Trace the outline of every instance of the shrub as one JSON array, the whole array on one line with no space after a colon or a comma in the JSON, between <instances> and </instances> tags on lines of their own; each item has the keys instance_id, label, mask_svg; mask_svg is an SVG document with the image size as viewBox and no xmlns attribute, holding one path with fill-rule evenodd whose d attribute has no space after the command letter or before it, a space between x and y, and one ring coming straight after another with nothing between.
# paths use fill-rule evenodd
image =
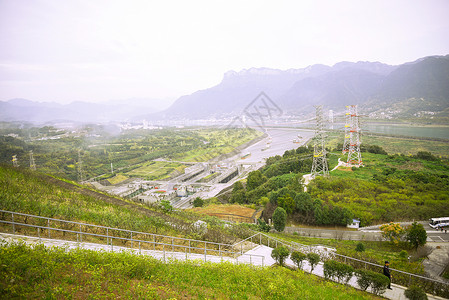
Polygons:
<instances>
[{"instance_id":1,"label":"shrub","mask_svg":"<svg viewBox=\"0 0 449 300\"><path fill-rule=\"evenodd\" d=\"M382 274L374 272L371 272L371 276L370 274L371 280L371 288L374 294L375 293L377 295L384 293L390 282L389 278Z\"/></svg>"},{"instance_id":2,"label":"shrub","mask_svg":"<svg viewBox=\"0 0 449 300\"><path fill-rule=\"evenodd\" d=\"M407 260L408 256L408 252L406 250L402 250L399 254L399 258L402 260Z\"/></svg>"},{"instance_id":3,"label":"shrub","mask_svg":"<svg viewBox=\"0 0 449 300\"><path fill-rule=\"evenodd\" d=\"M364 244L360 242L360 243L357 244L355 250L355 251L360 252L364 252L365 250L365 246Z\"/></svg>"},{"instance_id":4,"label":"shrub","mask_svg":"<svg viewBox=\"0 0 449 300\"><path fill-rule=\"evenodd\" d=\"M410 286L404 293L407 298L413 300L427 300L428 298L426 294L420 287L416 286Z\"/></svg>"},{"instance_id":5,"label":"shrub","mask_svg":"<svg viewBox=\"0 0 449 300\"><path fill-rule=\"evenodd\" d=\"M277 207L273 214L273 218L274 228L278 231L280 232L284 230L286 223L287 215L286 211L282 208L281 207Z\"/></svg>"},{"instance_id":6,"label":"shrub","mask_svg":"<svg viewBox=\"0 0 449 300\"><path fill-rule=\"evenodd\" d=\"M312 273L315 267L319 262L320 261L320 257L319 255L315 253L309 252L307 255L307 259L311 267L311 273Z\"/></svg>"},{"instance_id":7,"label":"shrub","mask_svg":"<svg viewBox=\"0 0 449 300\"><path fill-rule=\"evenodd\" d=\"M271 255L273 259L275 259L280 266L283 266L284 264L285 259L289 256L289 250L287 247L283 246L276 247L278 248L273 249Z\"/></svg>"},{"instance_id":8,"label":"shrub","mask_svg":"<svg viewBox=\"0 0 449 300\"><path fill-rule=\"evenodd\" d=\"M271 230L271 226L267 224L264 220L260 219L258 219L258 230L264 232L269 232Z\"/></svg>"},{"instance_id":9,"label":"shrub","mask_svg":"<svg viewBox=\"0 0 449 300\"><path fill-rule=\"evenodd\" d=\"M354 270L352 266L337 261L331 260L325 262L323 267L324 269L324 275L326 279L330 279L335 278L340 282L342 283L346 283L349 281L353 274Z\"/></svg>"},{"instance_id":10,"label":"shrub","mask_svg":"<svg viewBox=\"0 0 449 300\"><path fill-rule=\"evenodd\" d=\"M371 282L370 275L370 271L368 270L363 269L359 269L354 272L357 278L357 283L362 290L365 290L370 286Z\"/></svg>"},{"instance_id":11,"label":"shrub","mask_svg":"<svg viewBox=\"0 0 449 300\"><path fill-rule=\"evenodd\" d=\"M196 207L202 207L204 204L204 200L199 197L196 197L193 202L193 206Z\"/></svg>"},{"instance_id":12,"label":"shrub","mask_svg":"<svg viewBox=\"0 0 449 300\"><path fill-rule=\"evenodd\" d=\"M295 252L292 252L290 257L291 259L295 264L298 268L298 270L303 268L302 267L303 261L306 260L307 256L303 253L298 251L293 251Z\"/></svg>"}]
</instances>

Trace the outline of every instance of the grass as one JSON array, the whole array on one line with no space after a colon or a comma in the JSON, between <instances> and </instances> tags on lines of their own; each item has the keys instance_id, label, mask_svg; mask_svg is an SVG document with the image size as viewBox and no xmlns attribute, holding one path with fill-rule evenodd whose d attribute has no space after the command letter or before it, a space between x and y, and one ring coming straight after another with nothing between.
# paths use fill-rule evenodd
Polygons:
<instances>
[{"instance_id":1,"label":"grass","mask_svg":"<svg viewBox=\"0 0 449 300\"><path fill-rule=\"evenodd\" d=\"M116 174L114 177L107 179L108 182L113 185L117 184L126 180L127 178L128 180L128 177L122 174Z\"/></svg>"},{"instance_id":2,"label":"grass","mask_svg":"<svg viewBox=\"0 0 449 300\"><path fill-rule=\"evenodd\" d=\"M127 253L97 252L90 250L78 249L67 251L63 248L47 248L42 245L28 246L22 243L7 244L3 243L0 248L0 289L2 298L77 299L229 299L380 299L380 298L344 285L339 284L306 274L302 271L294 271L284 268L257 267L227 263L216 264L199 262L173 262L165 264L158 260L145 256L134 255Z\"/></svg>"},{"instance_id":3,"label":"grass","mask_svg":"<svg viewBox=\"0 0 449 300\"><path fill-rule=\"evenodd\" d=\"M138 168L135 169L125 174L131 177L139 177L144 178L148 180L161 180L165 179L169 177L173 174L182 174L186 166L180 163L175 162L157 161L151 161L143 164Z\"/></svg>"},{"instance_id":4,"label":"grass","mask_svg":"<svg viewBox=\"0 0 449 300\"><path fill-rule=\"evenodd\" d=\"M293 234L275 233L271 233L271 235L281 239L307 245L314 245L319 244L335 248L338 254L352 257L381 265L383 265L385 260L390 261L390 267L412 273L421 275L425 274L423 264L422 266L421 261L411 262L402 259L399 254L404 248L404 244L397 245L384 241L356 241L318 238L304 237ZM361 242L364 244L366 249L364 252L359 252L355 251L356 245Z\"/></svg>"}]
</instances>

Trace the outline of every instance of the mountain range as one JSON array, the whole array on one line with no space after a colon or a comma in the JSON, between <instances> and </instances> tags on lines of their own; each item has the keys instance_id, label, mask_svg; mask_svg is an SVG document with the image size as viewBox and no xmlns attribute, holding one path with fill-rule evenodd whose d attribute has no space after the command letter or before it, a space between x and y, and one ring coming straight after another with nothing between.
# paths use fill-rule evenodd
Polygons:
<instances>
[{"instance_id":1,"label":"mountain range","mask_svg":"<svg viewBox=\"0 0 449 300\"><path fill-rule=\"evenodd\" d=\"M161 112L156 106L156 101L130 101L99 103L76 102L66 105L17 99L0 103L0 121L21 121L44 122L58 119L85 122L140 120L200 119L240 115L247 106L263 91L284 113L299 115L313 111L313 105L320 104L336 111L343 111L346 105L357 104L363 112L373 117L406 118L447 116L449 109L449 55L425 57L412 62L394 66L376 62L340 62L331 67L319 64L300 69L281 70L265 68L253 68L226 72L221 82L213 87L180 97L169 107Z\"/></svg>"}]
</instances>

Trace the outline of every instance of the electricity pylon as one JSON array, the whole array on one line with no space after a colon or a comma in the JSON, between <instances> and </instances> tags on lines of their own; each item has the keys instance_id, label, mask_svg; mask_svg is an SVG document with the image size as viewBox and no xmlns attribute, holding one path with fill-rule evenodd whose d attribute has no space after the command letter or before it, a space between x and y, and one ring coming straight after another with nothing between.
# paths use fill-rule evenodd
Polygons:
<instances>
[{"instance_id":1,"label":"electricity pylon","mask_svg":"<svg viewBox=\"0 0 449 300\"><path fill-rule=\"evenodd\" d=\"M344 141L343 145L342 154L344 154L348 153L349 149L350 139L351 118L351 106L346 106L345 121L345 128Z\"/></svg>"},{"instance_id":2,"label":"electricity pylon","mask_svg":"<svg viewBox=\"0 0 449 300\"><path fill-rule=\"evenodd\" d=\"M325 141L324 123L323 112L323 105L317 105L313 107L315 107L316 111L316 122L315 135L313 139L314 145L313 163L312 164L311 177L314 178L317 176L328 176L329 174L328 165L326 156Z\"/></svg>"},{"instance_id":3,"label":"electricity pylon","mask_svg":"<svg viewBox=\"0 0 449 300\"><path fill-rule=\"evenodd\" d=\"M29 153L30 155L30 169L32 170L36 170L36 166L33 154L33 152L31 149Z\"/></svg>"},{"instance_id":4,"label":"electricity pylon","mask_svg":"<svg viewBox=\"0 0 449 300\"><path fill-rule=\"evenodd\" d=\"M83 167L83 164L81 156L81 151L79 148L78 153L78 180L79 182L83 182L85 179L85 175Z\"/></svg>"},{"instance_id":5,"label":"electricity pylon","mask_svg":"<svg viewBox=\"0 0 449 300\"><path fill-rule=\"evenodd\" d=\"M361 134L360 121L359 116L357 110L357 105L351 105L350 119L349 142L348 157L347 162L347 166L352 167L358 167L363 166L360 148L361 142Z\"/></svg>"}]
</instances>

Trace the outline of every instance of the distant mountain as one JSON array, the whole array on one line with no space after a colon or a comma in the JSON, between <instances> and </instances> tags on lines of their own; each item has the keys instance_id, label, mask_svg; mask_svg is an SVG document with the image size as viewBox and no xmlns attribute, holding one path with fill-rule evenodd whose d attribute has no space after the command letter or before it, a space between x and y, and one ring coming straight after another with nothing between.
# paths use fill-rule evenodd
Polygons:
<instances>
[{"instance_id":1,"label":"distant mountain","mask_svg":"<svg viewBox=\"0 0 449 300\"><path fill-rule=\"evenodd\" d=\"M397 66L393 66L377 62L340 62L331 67L323 65L315 65L302 69L281 70L262 68L254 68L238 72L230 71L225 74L221 83L216 86L181 97L168 109L158 114L159 118L182 118L191 119L238 114L263 90L285 113L295 113L313 110L313 104L323 104L330 109L343 110L346 105L357 104L367 111L381 113L381 110L391 109L391 105L405 100L412 107L410 111L419 111L423 105L417 107L410 99L423 98L426 103L425 108L436 113L443 111L449 107L449 61L449 56L435 56L422 58L416 61ZM406 111L410 107L403 107L398 111ZM401 116L412 116L417 114L406 113Z\"/></svg>"},{"instance_id":2,"label":"distant mountain","mask_svg":"<svg viewBox=\"0 0 449 300\"><path fill-rule=\"evenodd\" d=\"M187 119L195 119L233 117L241 115L243 110L263 91L285 114L299 114L313 112L313 105L320 104L336 111L343 111L346 105L358 104L363 112L374 118L430 118L447 120L449 105L449 55L425 57L409 63L393 66L377 62L340 62L331 67L319 64L300 69L281 70L266 68L252 68L239 71L227 71L218 85L179 98L170 106L171 101L166 101L161 105L160 100L138 98L97 103L75 102L65 105L47 102L35 102L24 99L13 99L6 102L0 102L0 121L16 121L45 122L53 120L66 120L80 122L95 122L155 120L176 121Z\"/></svg>"},{"instance_id":3,"label":"distant mountain","mask_svg":"<svg viewBox=\"0 0 449 300\"><path fill-rule=\"evenodd\" d=\"M0 101L0 121L25 121L33 123L44 123L52 121L92 122L97 122L126 121L134 118L140 115L154 113L170 106L159 101L161 100L135 98L127 100L117 100L101 103L73 102L65 105L52 102L36 102L25 99L14 99L4 102Z\"/></svg>"}]
</instances>

